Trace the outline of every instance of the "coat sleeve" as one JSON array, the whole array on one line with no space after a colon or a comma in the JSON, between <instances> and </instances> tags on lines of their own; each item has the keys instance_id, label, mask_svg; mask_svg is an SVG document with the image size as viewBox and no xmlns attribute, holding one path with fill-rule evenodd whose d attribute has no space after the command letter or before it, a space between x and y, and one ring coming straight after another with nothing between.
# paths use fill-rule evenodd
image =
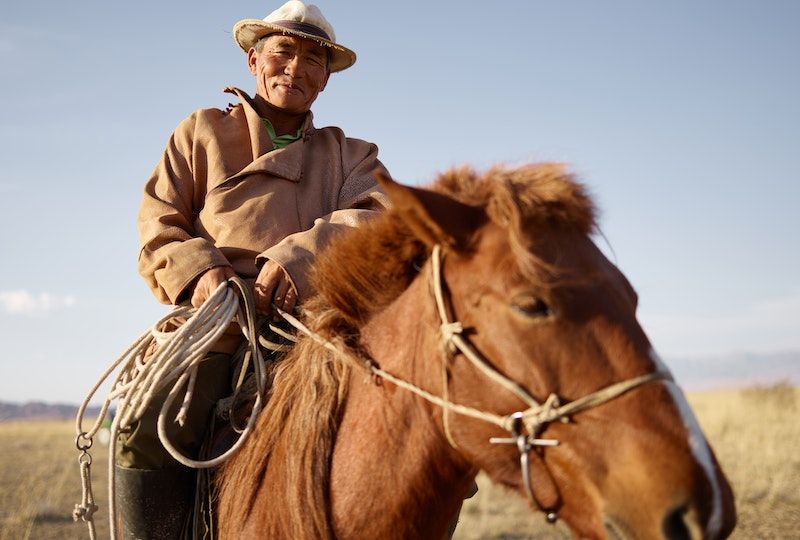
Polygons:
<instances>
[{"instance_id":1,"label":"coat sleeve","mask_svg":"<svg viewBox=\"0 0 800 540\"><path fill-rule=\"evenodd\" d=\"M160 161L145 186L138 217L140 248L138 260L138 270L160 302L175 304L184 299L188 287L198 276L211 267L230 264L222 253L208 240L197 235L195 229L196 201L204 197L204 166L198 173L193 160L193 138L196 114L183 121L171 136Z\"/></svg>"},{"instance_id":2,"label":"coat sleeve","mask_svg":"<svg viewBox=\"0 0 800 540\"><path fill-rule=\"evenodd\" d=\"M333 236L376 216L378 212L388 207L388 199L378 186L374 176L379 172L389 177L388 172L378 158L378 147L369 143L366 156L356 161L355 165L345 178L338 196L337 210L316 219L310 229L289 235L279 243L260 254L257 258L257 264L260 268L267 260L272 260L279 264L289 275L297 290L300 302L305 300L313 293L309 281L309 273L316 254L328 244Z\"/></svg>"}]
</instances>

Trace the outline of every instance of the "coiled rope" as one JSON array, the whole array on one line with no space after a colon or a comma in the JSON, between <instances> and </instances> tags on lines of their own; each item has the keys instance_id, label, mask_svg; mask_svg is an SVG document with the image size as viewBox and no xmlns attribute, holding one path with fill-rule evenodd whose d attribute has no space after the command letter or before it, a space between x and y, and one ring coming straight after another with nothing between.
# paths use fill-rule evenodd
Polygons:
<instances>
[{"instance_id":1,"label":"coiled rope","mask_svg":"<svg viewBox=\"0 0 800 540\"><path fill-rule=\"evenodd\" d=\"M159 392L172 385L158 415L158 435L165 449L179 462L190 468L210 468L221 464L238 450L251 432L263 404L267 378L262 354L258 346L255 305L251 292L244 281L234 276L228 283L221 284L199 309L184 306L175 308L136 340L101 376L81 404L76 417L76 445L81 454L79 458L83 488L82 502L74 506L73 519L87 522L91 540L96 537L93 515L97 509L91 487L90 474L91 457L88 452L95 436L105 420L112 401L118 400L116 413L111 425L108 466L109 486L109 524L112 538L117 538L113 520L115 513L115 458L118 434L138 420ZM255 403L246 425L234 445L223 454L207 461L195 460L183 455L169 440L166 431L168 411L179 394L185 389L183 402L174 420L182 427L192 398L198 366L217 339L225 332L238 311L240 326L251 347L241 368L243 374L251 360L253 366L257 390ZM107 381L119 367L95 423L87 431L83 427L84 415L89 404L101 385ZM188 318L175 332L165 332L159 329L175 317ZM145 359L147 351L154 345L158 345L155 353Z\"/></svg>"}]
</instances>

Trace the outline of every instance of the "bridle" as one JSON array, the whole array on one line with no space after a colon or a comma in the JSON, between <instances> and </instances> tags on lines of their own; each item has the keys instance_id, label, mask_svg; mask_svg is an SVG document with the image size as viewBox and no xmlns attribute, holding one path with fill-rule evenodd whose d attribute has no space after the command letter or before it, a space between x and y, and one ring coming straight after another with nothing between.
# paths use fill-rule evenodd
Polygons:
<instances>
[{"instance_id":1,"label":"bridle","mask_svg":"<svg viewBox=\"0 0 800 540\"><path fill-rule=\"evenodd\" d=\"M609 401L640 386L659 380L671 380L671 374L657 371L612 384L576 400L562 405L557 395L553 393L541 404L518 383L510 379L492 367L464 336L464 327L458 320L451 321L447 310L444 293L442 266L443 255L441 246L437 244L433 248L431 256L431 281L436 307L441 323L442 363L443 385L441 397L433 394L380 368L371 358L355 358L330 341L311 330L290 314L279 309L277 310L287 321L316 342L344 360L363 364L374 378L386 380L419 396L443 409L443 421L446 437L453 447L458 448L449 429L448 413L452 412L493 424L510 433L511 437L503 438L490 437L490 444L514 444L519 452L521 472L526 493L533 503L544 512L547 520L552 523L557 520L557 510L542 507L534 495L530 477L530 452L537 447L558 446L559 440L536 438L553 421L569 422L571 415ZM456 352L460 352L483 374L515 395L527 405L526 409L502 415L451 402L448 395L447 372L447 362Z\"/></svg>"},{"instance_id":2,"label":"bridle","mask_svg":"<svg viewBox=\"0 0 800 540\"><path fill-rule=\"evenodd\" d=\"M450 321L444 294L442 267L442 247L438 244L433 247L431 258L431 280L437 311L441 322L440 329L443 348L443 394L448 404L446 361L457 351L461 353L482 373L514 394L526 404L528 408L503 416L481 414L481 418L495 423L510 433L511 437L504 438L492 437L489 442L493 444L514 444L519 452L521 472L526 493L533 503L545 513L547 521L554 523L557 518L556 511L542 507L534 495L530 477L529 453L537 447L550 447L559 445L559 440L537 438L547 425L555 421L569 422L571 415L609 401L637 387L659 380L671 380L671 374L657 371L612 384L576 400L562 405L557 395L553 393L541 404L518 383L510 379L491 366L463 335L464 327L459 321ZM464 415L463 406L443 407L443 422L447 439L455 446L447 418L449 409Z\"/></svg>"}]
</instances>

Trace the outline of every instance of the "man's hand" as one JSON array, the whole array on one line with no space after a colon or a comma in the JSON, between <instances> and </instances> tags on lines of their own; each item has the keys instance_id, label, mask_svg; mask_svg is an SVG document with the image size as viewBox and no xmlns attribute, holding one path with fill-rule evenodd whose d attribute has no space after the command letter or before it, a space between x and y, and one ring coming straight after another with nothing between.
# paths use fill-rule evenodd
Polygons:
<instances>
[{"instance_id":1,"label":"man's hand","mask_svg":"<svg viewBox=\"0 0 800 540\"><path fill-rule=\"evenodd\" d=\"M254 288L256 307L258 312L273 316L277 320L278 316L277 312L273 313L272 303L286 312L291 312L297 300L297 292L288 275L282 267L272 260L268 260L262 268L256 280Z\"/></svg>"},{"instance_id":2,"label":"man's hand","mask_svg":"<svg viewBox=\"0 0 800 540\"><path fill-rule=\"evenodd\" d=\"M230 266L217 266L211 268L203 273L198 280L191 298L191 305L198 309L211 295L221 283L225 282L231 277L235 276L235 273Z\"/></svg>"}]
</instances>

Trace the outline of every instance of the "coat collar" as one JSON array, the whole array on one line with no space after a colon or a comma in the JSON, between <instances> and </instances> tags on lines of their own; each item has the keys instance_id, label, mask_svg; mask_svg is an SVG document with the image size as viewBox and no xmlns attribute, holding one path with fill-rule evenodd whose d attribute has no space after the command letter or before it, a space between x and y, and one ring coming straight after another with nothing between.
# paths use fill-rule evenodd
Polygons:
<instances>
[{"instance_id":1,"label":"coat collar","mask_svg":"<svg viewBox=\"0 0 800 540\"><path fill-rule=\"evenodd\" d=\"M302 168L305 145L314 130L312 112L308 112L304 121L303 130L303 138L281 149L273 149L272 142L264 123L253 106L250 96L240 89L233 87L226 87L225 92L237 95L240 99L244 111L249 132L253 156L253 161L234 176L239 176L264 172L296 182L300 181L302 177Z\"/></svg>"}]
</instances>

